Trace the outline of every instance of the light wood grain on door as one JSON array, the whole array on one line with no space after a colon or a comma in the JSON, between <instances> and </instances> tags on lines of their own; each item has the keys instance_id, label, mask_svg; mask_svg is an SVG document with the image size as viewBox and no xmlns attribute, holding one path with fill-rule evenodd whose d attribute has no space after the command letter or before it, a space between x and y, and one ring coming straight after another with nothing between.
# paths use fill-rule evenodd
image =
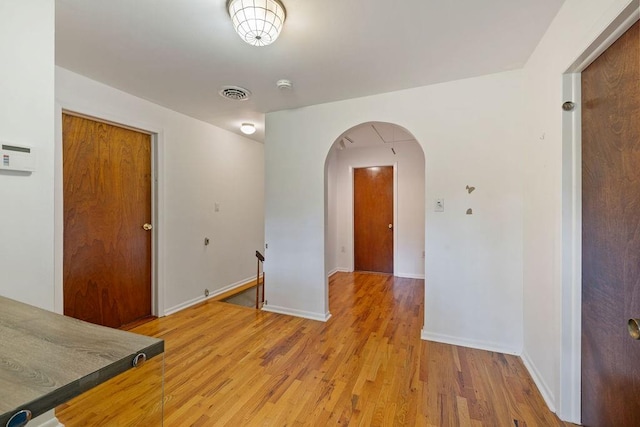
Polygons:
<instances>
[{"instance_id":1,"label":"light wood grain on door","mask_svg":"<svg viewBox=\"0 0 640 427\"><path fill-rule=\"evenodd\" d=\"M378 167L358 168L354 169L354 252L355 270L386 273L393 273L393 232L394 222L393 207L394 191L392 166Z\"/></svg>"},{"instance_id":2,"label":"light wood grain on door","mask_svg":"<svg viewBox=\"0 0 640 427\"><path fill-rule=\"evenodd\" d=\"M104 326L118 327L151 315L151 232L143 229L144 223L151 223L151 135L64 113L63 122L64 249L63 260L64 314Z\"/></svg>"}]
</instances>

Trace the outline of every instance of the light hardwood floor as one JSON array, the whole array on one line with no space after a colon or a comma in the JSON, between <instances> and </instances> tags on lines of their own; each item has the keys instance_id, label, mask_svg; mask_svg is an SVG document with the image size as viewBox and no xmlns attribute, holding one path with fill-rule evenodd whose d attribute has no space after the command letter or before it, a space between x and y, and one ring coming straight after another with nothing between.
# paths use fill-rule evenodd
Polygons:
<instances>
[{"instance_id":1,"label":"light hardwood floor","mask_svg":"<svg viewBox=\"0 0 640 427\"><path fill-rule=\"evenodd\" d=\"M330 279L330 309L333 317L325 323L280 315L211 301L137 327L134 332L165 339L164 426L266 426L323 425L492 426L564 426L554 414L549 411L519 358L512 356L420 340L423 317L423 281L375 274L355 273L337 273ZM112 399L113 387L109 384L82 398L92 411L82 410L72 403L58 409L57 416L67 427L97 425L144 425L134 413L118 421L96 415ZM153 403L134 400L129 407L141 406L144 411L157 412Z\"/></svg>"}]
</instances>

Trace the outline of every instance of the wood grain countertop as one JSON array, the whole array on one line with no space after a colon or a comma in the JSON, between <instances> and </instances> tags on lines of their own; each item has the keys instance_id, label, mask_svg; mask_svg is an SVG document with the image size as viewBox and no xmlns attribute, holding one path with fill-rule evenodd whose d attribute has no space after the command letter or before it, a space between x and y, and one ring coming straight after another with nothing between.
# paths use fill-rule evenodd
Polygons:
<instances>
[{"instance_id":1,"label":"wood grain countertop","mask_svg":"<svg viewBox=\"0 0 640 427\"><path fill-rule=\"evenodd\" d=\"M164 341L158 339L96 325L47 311L0 296L0 426L4 426L14 413L24 409L31 410L34 418L101 383L131 368L134 357L139 353L146 353L147 360L164 352Z\"/></svg>"}]
</instances>

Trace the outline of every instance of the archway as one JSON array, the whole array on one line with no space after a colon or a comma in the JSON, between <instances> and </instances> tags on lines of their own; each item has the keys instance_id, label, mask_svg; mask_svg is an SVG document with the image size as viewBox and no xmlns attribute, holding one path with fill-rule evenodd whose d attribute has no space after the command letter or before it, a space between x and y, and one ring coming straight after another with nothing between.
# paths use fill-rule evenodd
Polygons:
<instances>
[{"instance_id":1,"label":"archway","mask_svg":"<svg viewBox=\"0 0 640 427\"><path fill-rule=\"evenodd\" d=\"M422 279L425 273L425 156L422 148L411 133L399 125L383 122L365 122L345 130L335 141L328 152L325 162L325 266L327 278L338 272L352 272L357 269L355 240L354 201L354 171L363 168L375 168L384 167L393 168L393 219L392 223L393 243L393 264L392 272L393 276ZM327 280L325 295L330 312L328 284Z\"/></svg>"}]
</instances>

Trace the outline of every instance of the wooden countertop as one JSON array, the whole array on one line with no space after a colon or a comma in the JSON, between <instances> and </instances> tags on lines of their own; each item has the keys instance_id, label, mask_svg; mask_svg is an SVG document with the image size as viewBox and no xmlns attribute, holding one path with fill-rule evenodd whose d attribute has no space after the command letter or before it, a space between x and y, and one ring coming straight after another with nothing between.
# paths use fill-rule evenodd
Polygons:
<instances>
[{"instance_id":1,"label":"wooden countertop","mask_svg":"<svg viewBox=\"0 0 640 427\"><path fill-rule=\"evenodd\" d=\"M142 351L149 359L164 352L164 341L158 339L95 325L24 304L4 297L0 297L0 426L4 426L10 417L19 410L29 409L36 417L99 384L131 368L134 356Z\"/></svg>"}]
</instances>

